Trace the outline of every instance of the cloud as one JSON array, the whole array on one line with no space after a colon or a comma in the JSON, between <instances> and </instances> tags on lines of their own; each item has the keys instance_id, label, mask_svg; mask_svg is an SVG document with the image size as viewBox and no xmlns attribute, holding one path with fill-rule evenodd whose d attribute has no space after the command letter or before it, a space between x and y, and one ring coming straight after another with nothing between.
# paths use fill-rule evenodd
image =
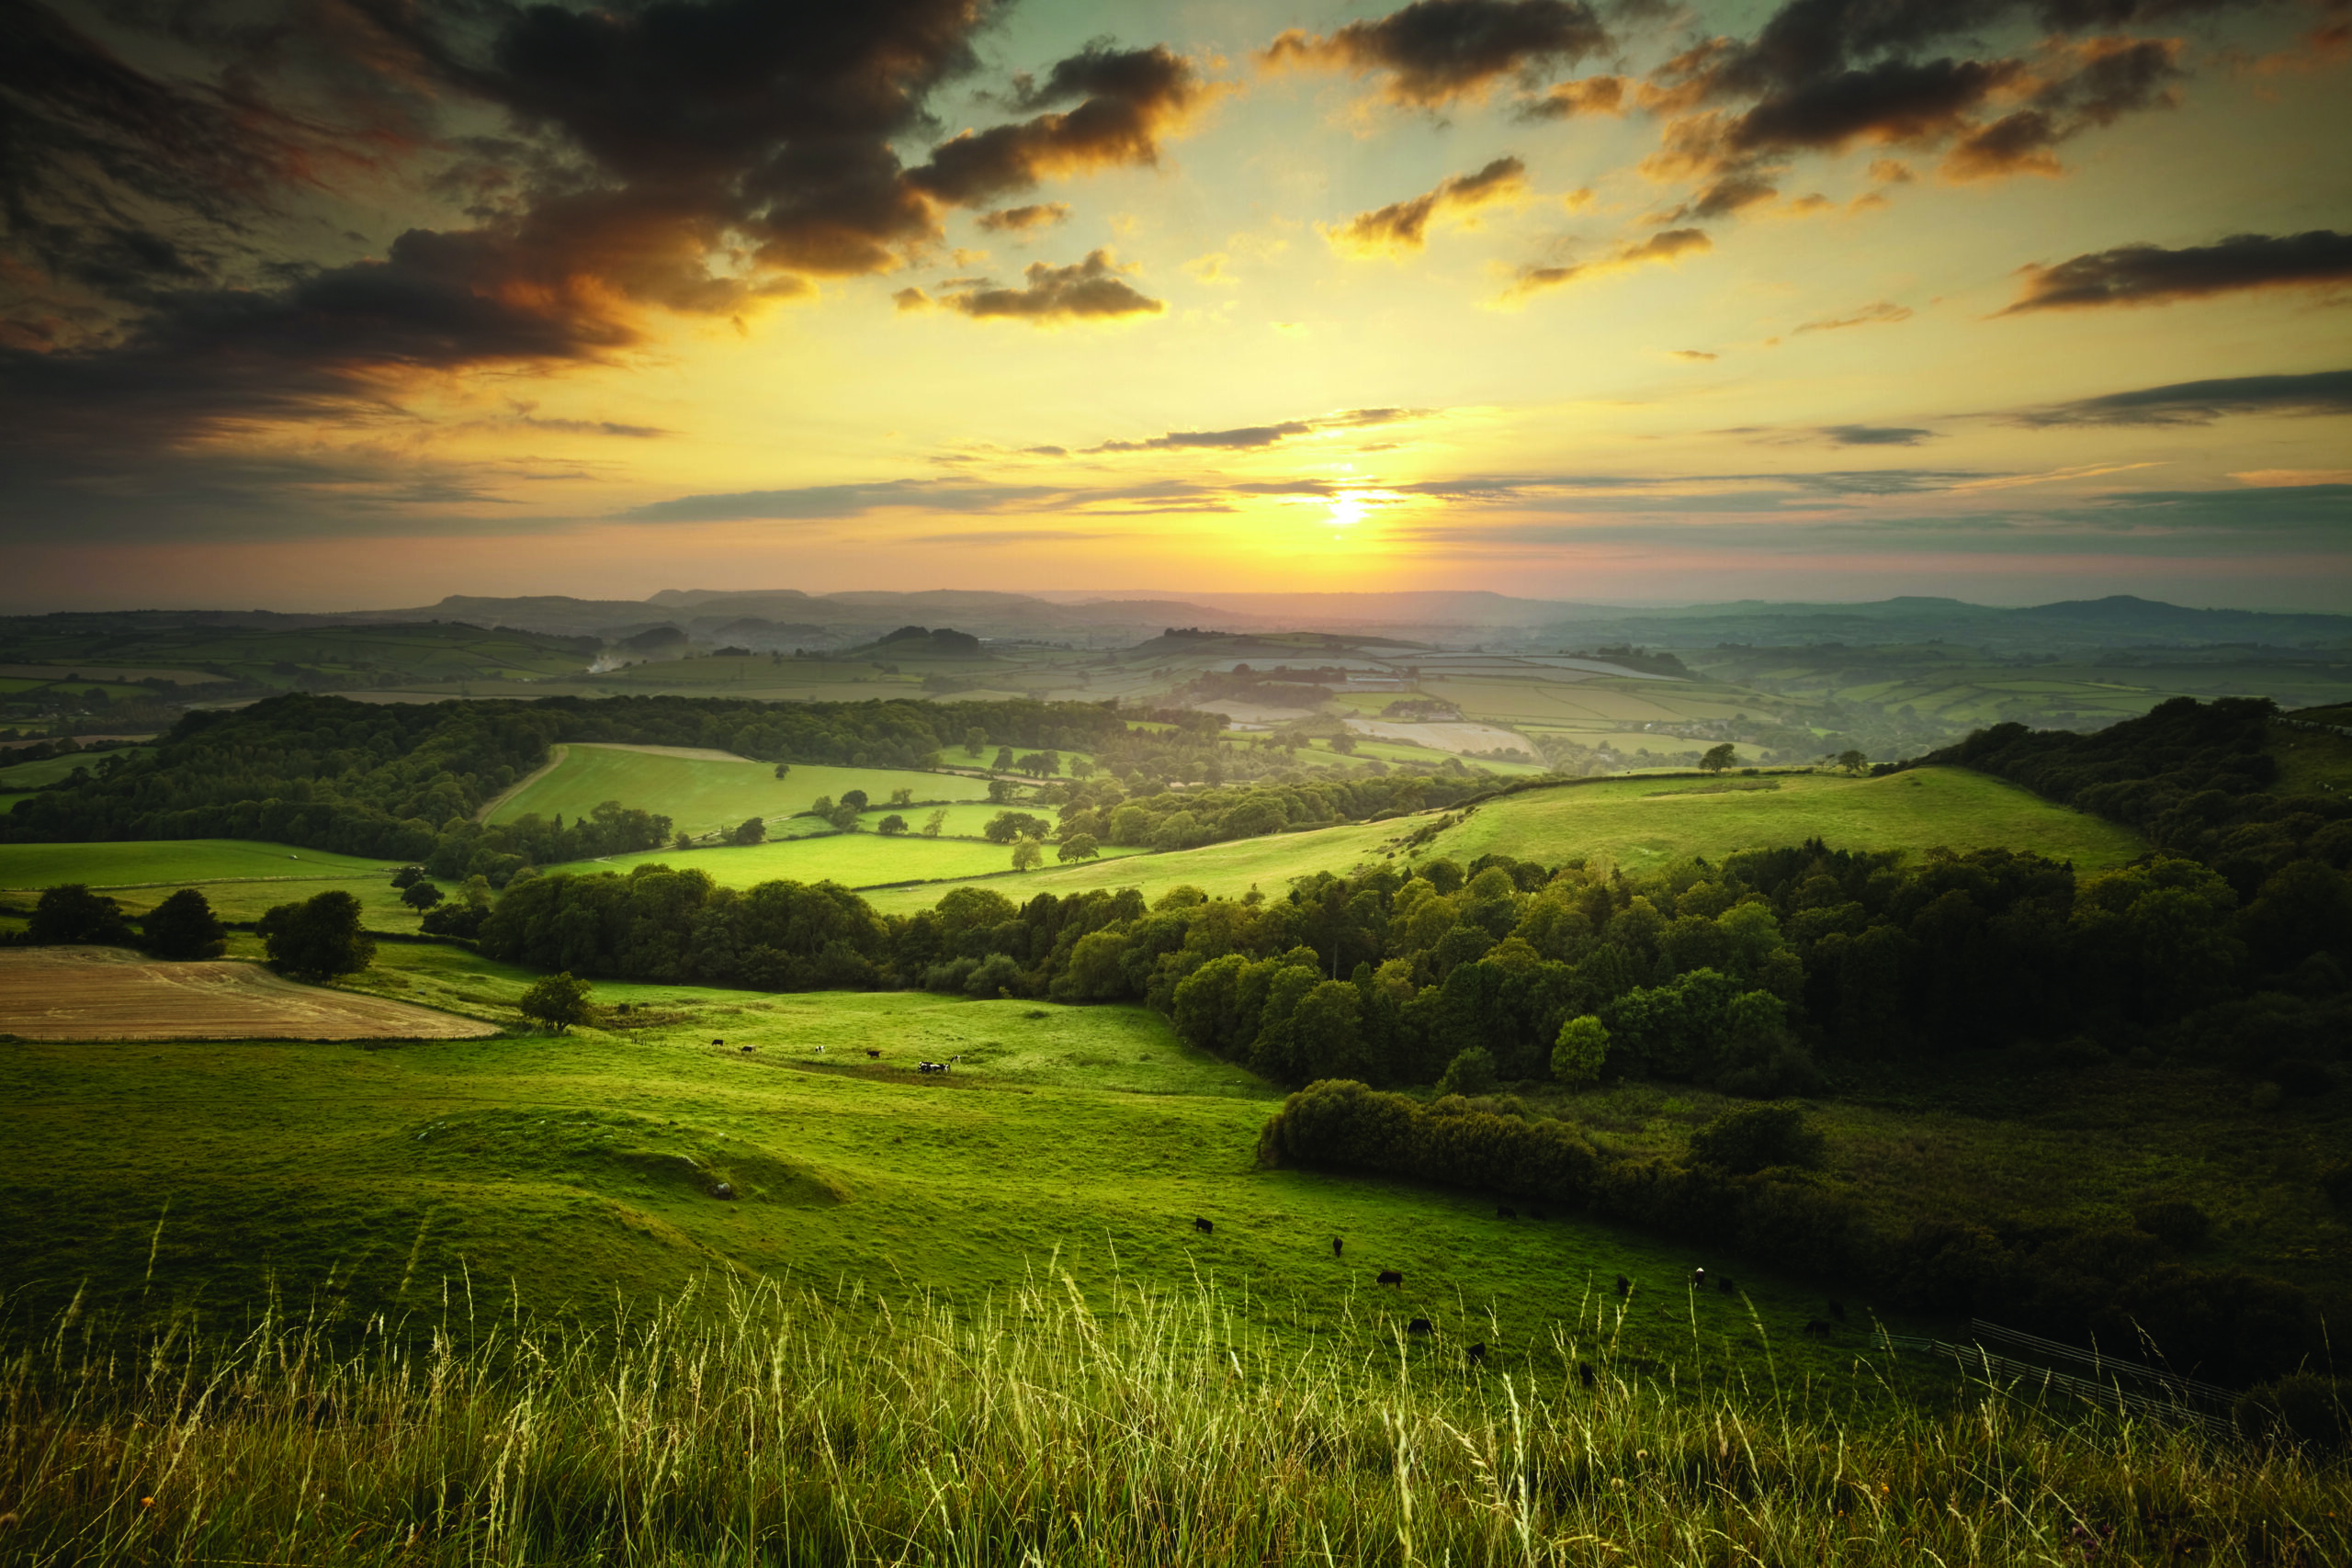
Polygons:
<instances>
[{"instance_id":1,"label":"cloud","mask_svg":"<svg viewBox=\"0 0 2352 1568\"><path fill-rule=\"evenodd\" d=\"M1047 202L1023 206L982 213L977 220L978 226L985 231L1024 234L1057 225L1067 220L1072 209L1067 202Z\"/></svg>"},{"instance_id":2,"label":"cloud","mask_svg":"<svg viewBox=\"0 0 2352 1568\"><path fill-rule=\"evenodd\" d=\"M1422 249L1430 223L1436 217L1467 215L1491 204L1523 198L1527 190L1524 164L1514 156L1497 158L1475 174L1450 176L1433 189L1413 198L1362 213L1336 230L1325 231L1330 244L1343 254L1363 256Z\"/></svg>"},{"instance_id":3,"label":"cloud","mask_svg":"<svg viewBox=\"0 0 2352 1568\"><path fill-rule=\"evenodd\" d=\"M1352 410L1310 419L1212 431L1174 432L1141 440L1111 440L1082 450L1090 454L1125 453L1159 450L1201 449L1253 450L1272 446L1289 438L1320 432L1367 428L1426 418L1430 411L1387 407Z\"/></svg>"},{"instance_id":4,"label":"cloud","mask_svg":"<svg viewBox=\"0 0 2352 1568\"><path fill-rule=\"evenodd\" d=\"M1591 6L1579 0L1415 0L1414 4L1376 20L1351 22L1327 37L1295 28L1279 35L1259 58L1269 68L1319 68L1382 75L1384 96L1395 104L1436 108L1459 99L1479 97L1502 79L1526 77L1553 64L1571 64L1611 47L1611 36Z\"/></svg>"},{"instance_id":5,"label":"cloud","mask_svg":"<svg viewBox=\"0 0 2352 1568\"><path fill-rule=\"evenodd\" d=\"M2336 535L2352 524L2352 483L2324 483L2295 486L2254 487L2239 490L2159 491L2115 492L2098 496L2099 511L2077 510L2064 513L2070 518L2130 528L2308 530Z\"/></svg>"},{"instance_id":6,"label":"cloud","mask_svg":"<svg viewBox=\"0 0 2352 1568\"><path fill-rule=\"evenodd\" d=\"M1701 362L1714 362L1720 357L1717 353L1688 349L1670 351L1673 357L1689 361Z\"/></svg>"},{"instance_id":7,"label":"cloud","mask_svg":"<svg viewBox=\"0 0 2352 1568\"><path fill-rule=\"evenodd\" d=\"M1868 324L1895 324L1910 320L1913 314L1911 310L1890 301L1878 301L1848 316L1819 319L1801 324L1793 330L1799 333L1838 330Z\"/></svg>"},{"instance_id":8,"label":"cloud","mask_svg":"<svg viewBox=\"0 0 2352 1568\"><path fill-rule=\"evenodd\" d=\"M1121 51L1098 44L1056 64L1044 83L1023 82L1017 101L1025 109L1074 101L1075 107L958 136L933 148L930 162L907 176L912 187L942 202L968 206L1034 187L1044 178L1119 165L1157 164L1159 140L1181 127L1211 95L1189 62L1160 46Z\"/></svg>"},{"instance_id":9,"label":"cloud","mask_svg":"<svg viewBox=\"0 0 2352 1568\"><path fill-rule=\"evenodd\" d=\"M691 495L630 508L616 514L619 520L640 522L696 522L756 520L807 521L857 517L882 509L973 513L1057 501L1069 493L1059 487L967 484L945 481L901 479L871 483L806 486L775 490Z\"/></svg>"},{"instance_id":10,"label":"cloud","mask_svg":"<svg viewBox=\"0 0 2352 1568\"><path fill-rule=\"evenodd\" d=\"M1100 320L1163 313L1167 306L1138 292L1121 276L1108 249L1096 249L1081 262L1058 268L1040 261L1024 269L1025 284L1023 288L973 288L942 296L942 303L970 317L1015 319L1047 323L1086 319Z\"/></svg>"},{"instance_id":11,"label":"cloud","mask_svg":"<svg viewBox=\"0 0 2352 1568\"><path fill-rule=\"evenodd\" d=\"M1600 75L1555 83L1520 106L1519 114L1530 119L1563 119L1598 114L1620 117L1627 107L1630 79L1620 75Z\"/></svg>"},{"instance_id":12,"label":"cloud","mask_svg":"<svg viewBox=\"0 0 2352 1568\"><path fill-rule=\"evenodd\" d=\"M1669 262L1688 254L1703 253L1713 246L1704 231L1695 228L1680 228L1663 231L1637 243L1621 247L1610 256L1596 262L1554 266L1528 266L1521 269L1506 298L1519 297L1591 276L1652 263Z\"/></svg>"},{"instance_id":13,"label":"cloud","mask_svg":"<svg viewBox=\"0 0 2352 1568\"><path fill-rule=\"evenodd\" d=\"M1821 427L1819 434L1837 444L1843 446L1915 446L1936 436L1936 432L1921 428L1877 426L1861 424L1841 424Z\"/></svg>"},{"instance_id":14,"label":"cloud","mask_svg":"<svg viewBox=\"0 0 2352 1568\"><path fill-rule=\"evenodd\" d=\"M2306 374L2268 375L2188 381L2085 399L2016 412L2010 422L2034 427L2082 424L2203 425L2233 414L2280 414L2322 416L2352 414L2352 369Z\"/></svg>"},{"instance_id":15,"label":"cloud","mask_svg":"<svg viewBox=\"0 0 2352 1568\"><path fill-rule=\"evenodd\" d=\"M2028 267L2025 293L2001 314L2014 314L2039 310L2166 303L2236 291L2288 288L2329 288L2352 285L2352 234L2317 230L2290 236L2236 234L2207 246L2168 250L2151 244L2135 244L2079 255L2049 267Z\"/></svg>"}]
</instances>

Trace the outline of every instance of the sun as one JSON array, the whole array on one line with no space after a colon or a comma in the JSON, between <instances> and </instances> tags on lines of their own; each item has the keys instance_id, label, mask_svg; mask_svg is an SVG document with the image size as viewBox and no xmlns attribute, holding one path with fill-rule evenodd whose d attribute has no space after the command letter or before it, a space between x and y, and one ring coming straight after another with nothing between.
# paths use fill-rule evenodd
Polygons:
<instances>
[{"instance_id":1,"label":"sun","mask_svg":"<svg viewBox=\"0 0 2352 1568\"><path fill-rule=\"evenodd\" d=\"M1341 527L1351 526L1362 522L1369 510L1364 496L1350 492L1342 492L1333 498L1329 503L1331 525Z\"/></svg>"}]
</instances>

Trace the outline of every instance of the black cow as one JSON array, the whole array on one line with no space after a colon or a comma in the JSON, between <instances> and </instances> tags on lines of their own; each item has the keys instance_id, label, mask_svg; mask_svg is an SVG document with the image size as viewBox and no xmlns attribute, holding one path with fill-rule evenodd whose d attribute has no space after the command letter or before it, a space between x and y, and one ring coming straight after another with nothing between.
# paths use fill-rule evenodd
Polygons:
<instances>
[{"instance_id":1,"label":"black cow","mask_svg":"<svg viewBox=\"0 0 2352 1568\"><path fill-rule=\"evenodd\" d=\"M1717 1283L1720 1292L1725 1295L1731 1295L1736 1293L1736 1288L1733 1280L1726 1276L1719 1276Z\"/></svg>"},{"instance_id":2,"label":"black cow","mask_svg":"<svg viewBox=\"0 0 2352 1568\"><path fill-rule=\"evenodd\" d=\"M1426 1317L1415 1317L1408 1322L1406 1331L1411 1335L1427 1336L1434 1332L1432 1324Z\"/></svg>"},{"instance_id":3,"label":"black cow","mask_svg":"<svg viewBox=\"0 0 2352 1568\"><path fill-rule=\"evenodd\" d=\"M1832 1332L1830 1325L1820 1318L1807 1321L1802 1332L1808 1337L1826 1340L1830 1338Z\"/></svg>"},{"instance_id":4,"label":"black cow","mask_svg":"<svg viewBox=\"0 0 2352 1568\"><path fill-rule=\"evenodd\" d=\"M1401 1271L1389 1269L1380 1271L1376 1278L1376 1285L1401 1287L1404 1279Z\"/></svg>"},{"instance_id":5,"label":"black cow","mask_svg":"<svg viewBox=\"0 0 2352 1568\"><path fill-rule=\"evenodd\" d=\"M748 1043L743 1045L740 1049L742 1054L752 1054L755 1050L755 1045Z\"/></svg>"},{"instance_id":6,"label":"black cow","mask_svg":"<svg viewBox=\"0 0 2352 1568\"><path fill-rule=\"evenodd\" d=\"M1841 1325L1847 1321L1847 1313L1842 1302L1833 1299L1826 1303L1830 1318Z\"/></svg>"},{"instance_id":7,"label":"black cow","mask_svg":"<svg viewBox=\"0 0 2352 1568\"><path fill-rule=\"evenodd\" d=\"M1596 1385L1597 1379L1594 1371L1589 1364L1579 1363L1577 1367L1577 1377L1582 1387L1589 1389Z\"/></svg>"},{"instance_id":8,"label":"black cow","mask_svg":"<svg viewBox=\"0 0 2352 1568\"><path fill-rule=\"evenodd\" d=\"M1465 1360L1472 1365L1480 1365L1485 1361L1487 1355L1487 1347L1482 1341L1469 1346L1465 1351Z\"/></svg>"},{"instance_id":9,"label":"black cow","mask_svg":"<svg viewBox=\"0 0 2352 1568\"><path fill-rule=\"evenodd\" d=\"M1632 1287L1632 1281L1621 1273L1615 1277L1615 1292L1622 1298L1629 1297Z\"/></svg>"},{"instance_id":10,"label":"black cow","mask_svg":"<svg viewBox=\"0 0 2352 1568\"><path fill-rule=\"evenodd\" d=\"M1198 1232L1204 1235L1213 1234L1214 1226L1213 1223L1205 1218L1196 1217L1193 1223L1193 1228Z\"/></svg>"},{"instance_id":11,"label":"black cow","mask_svg":"<svg viewBox=\"0 0 2352 1568\"><path fill-rule=\"evenodd\" d=\"M1333 1237L1331 1244L1333 1257L1338 1258L1343 1256L1343 1243L1340 1238Z\"/></svg>"},{"instance_id":12,"label":"black cow","mask_svg":"<svg viewBox=\"0 0 2352 1568\"><path fill-rule=\"evenodd\" d=\"M1518 1216L1515 1209L1506 1206L1497 1208L1497 1218L1503 1220L1515 1220Z\"/></svg>"},{"instance_id":13,"label":"black cow","mask_svg":"<svg viewBox=\"0 0 2352 1568\"><path fill-rule=\"evenodd\" d=\"M882 1055L881 1050L869 1048L865 1052L869 1058L878 1059Z\"/></svg>"},{"instance_id":14,"label":"black cow","mask_svg":"<svg viewBox=\"0 0 2352 1568\"><path fill-rule=\"evenodd\" d=\"M714 1038L711 1043L715 1046L722 1046L726 1043L723 1038Z\"/></svg>"}]
</instances>

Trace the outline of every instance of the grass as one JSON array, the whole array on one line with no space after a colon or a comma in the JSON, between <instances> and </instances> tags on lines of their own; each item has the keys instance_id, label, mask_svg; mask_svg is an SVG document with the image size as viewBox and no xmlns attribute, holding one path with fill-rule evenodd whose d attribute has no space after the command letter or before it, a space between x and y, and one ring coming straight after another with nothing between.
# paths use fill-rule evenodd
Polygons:
<instances>
[{"instance_id":1,"label":"grass","mask_svg":"<svg viewBox=\"0 0 2352 1568\"><path fill-rule=\"evenodd\" d=\"M24 892L77 881L105 891L131 914L144 913L183 886L198 889L223 920L255 920L270 908L335 888L352 893L362 905L364 925L377 931L413 932L418 919L389 882L393 863L265 842L230 840L191 840L0 845L0 891ZM437 883L446 895L457 892L456 883ZM29 908L29 897L13 900Z\"/></svg>"},{"instance_id":2,"label":"grass","mask_svg":"<svg viewBox=\"0 0 2352 1568\"><path fill-rule=\"evenodd\" d=\"M76 752L35 761L18 763L0 768L0 790L33 791L65 779L77 768L93 768L108 756L120 757L128 761L152 755L152 750L145 748L127 748L115 750Z\"/></svg>"},{"instance_id":3,"label":"grass","mask_svg":"<svg viewBox=\"0 0 2352 1568\"><path fill-rule=\"evenodd\" d=\"M704 870L721 886L746 886L771 880L835 881L854 888L910 881L967 878L1011 871L1012 848L977 839L926 838L918 833L895 836L861 832L797 838L750 846L729 846L687 851L654 851L548 867L549 871L590 874L606 871L625 874L641 863ZM1134 851L1113 848L1103 851L1110 857L1135 854ZM1046 863L1055 864L1049 845Z\"/></svg>"},{"instance_id":4,"label":"grass","mask_svg":"<svg viewBox=\"0 0 2352 1568\"><path fill-rule=\"evenodd\" d=\"M886 802L896 789L910 788L918 800L950 801L985 799L986 780L944 773L795 764L786 779L776 780L772 763L603 745L571 745L559 761L495 805L486 820L503 822L527 814L576 819L607 800L670 816L677 830L698 834L733 828L752 816L780 820L808 808L820 795L837 799L848 790L863 788L875 802Z\"/></svg>"},{"instance_id":5,"label":"grass","mask_svg":"<svg viewBox=\"0 0 2352 1568\"><path fill-rule=\"evenodd\" d=\"M24 1310L85 1309L159 1319L185 1307L337 1300L350 1314L437 1311L445 1280L553 1315L675 1292L699 1274L870 1283L974 1307L1060 1259L1101 1303L1116 1279L1164 1292L1212 1278L1265 1328L1298 1343L1345 1331L1362 1351L1414 1314L1469 1339L1532 1347L1620 1270L1642 1283L1619 1339L1625 1355L1657 1359L1753 1337L1746 1305L1709 1292L1693 1305L1678 1284L1692 1261L1684 1248L1594 1224L1497 1220L1491 1199L1385 1181L1257 1168L1255 1141L1281 1097L1238 1068L1186 1049L1152 1012L893 993L782 996L674 987L598 985L596 1001L633 1006L574 1034L399 1045L15 1043L0 1055L0 1233L11 1237L2 1279ZM365 990L502 1021L531 976L448 946L386 946ZM1758 1268L1739 1272L1766 1328L1793 1342L1826 1287ZM1860 1329L1837 1345L1791 1344L1781 1368L1826 1374L1852 1357ZM962 1057L944 1078L913 1074L914 1060ZM1405 1271L1401 1292L1374 1287L1381 1268ZM714 1201L709 1180L732 1181L740 1200Z\"/></svg>"},{"instance_id":6,"label":"grass","mask_svg":"<svg viewBox=\"0 0 2352 1568\"><path fill-rule=\"evenodd\" d=\"M1634 871L1702 854L1713 859L1742 849L1795 844L1818 836L1833 848L1905 850L2002 848L2035 851L2088 871L2123 864L2146 846L2127 829L2043 800L2019 786L1962 769L1932 767L1879 779L1849 779L1826 774L1782 775L1775 790L1707 791L1695 780L1635 777L1531 791L1481 806L1422 852L1448 854L1465 863L1488 852L1551 863L1575 855Z\"/></svg>"},{"instance_id":7,"label":"grass","mask_svg":"<svg viewBox=\"0 0 2352 1568\"><path fill-rule=\"evenodd\" d=\"M1874 1365L1860 1360L1818 1384L1769 1379L1694 1352L1668 1376L1623 1353L1607 1305L1594 1303L1537 1341L1490 1341L1487 1370L1465 1373L1456 1340L1415 1344L1345 1319L1299 1349L1256 1331L1229 1287L1196 1282L1165 1292L1121 1280L1094 1304L1069 1276L1043 1266L976 1307L851 1287L741 1286L582 1326L526 1322L489 1289L428 1303L408 1324L369 1325L355 1349L314 1316L167 1339L128 1357L76 1324L11 1336L0 1359L0 1495L15 1499L7 1547L28 1562L494 1564L585 1562L1016 1565L1314 1563L1484 1565L2171 1562L2321 1564L2352 1554L2352 1483L2344 1467L2031 1402L1983 1383L1945 1415L1890 1408ZM447 1321L475 1342L417 1347L409 1332Z\"/></svg>"}]
</instances>

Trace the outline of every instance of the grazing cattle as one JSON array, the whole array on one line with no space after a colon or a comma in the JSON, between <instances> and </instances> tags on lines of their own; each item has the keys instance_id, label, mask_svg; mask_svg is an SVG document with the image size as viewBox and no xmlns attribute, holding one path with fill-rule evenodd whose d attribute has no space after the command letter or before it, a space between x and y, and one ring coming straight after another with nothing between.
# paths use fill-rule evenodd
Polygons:
<instances>
[{"instance_id":1,"label":"grazing cattle","mask_svg":"<svg viewBox=\"0 0 2352 1568\"><path fill-rule=\"evenodd\" d=\"M1415 1317L1408 1322L1406 1331L1410 1335L1426 1336L1435 1332L1431 1324L1426 1317Z\"/></svg>"},{"instance_id":2,"label":"grazing cattle","mask_svg":"<svg viewBox=\"0 0 2352 1568\"><path fill-rule=\"evenodd\" d=\"M874 1049L868 1048L865 1052L869 1058L877 1059L882 1055L882 1052L877 1049Z\"/></svg>"},{"instance_id":3,"label":"grazing cattle","mask_svg":"<svg viewBox=\"0 0 2352 1568\"><path fill-rule=\"evenodd\" d=\"M1842 1302L1833 1299L1827 1303L1827 1309L1831 1319L1841 1324L1847 1322L1847 1313Z\"/></svg>"},{"instance_id":4,"label":"grazing cattle","mask_svg":"<svg viewBox=\"0 0 2352 1568\"><path fill-rule=\"evenodd\" d=\"M1514 1220L1518 1217L1515 1209L1506 1206L1497 1208L1497 1218L1503 1220Z\"/></svg>"},{"instance_id":5,"label":"grazing cattle","mask_svg":"<svg viewBox=\"0 0 2352 1568\"><path fill-rule=\"evenodd\" d=\"M1341 1239L1335 1237L1332 1241L1331 1246L1333 1256L1337 1258L1343 1256L1343 1243Z\"/></svg>"},{"instance_id":6,"label":"grazing cattle","mask_svg":"<svg viewBox=\"0 0 2352 1568\"><path fill-rule=\"evenodd\" d=\"M1465 1351L1465 1360L1472 1365L1483 1364L1487 1355L1487 1347L1482 1341L1469 1346Z\"/></svg>"},{"instance_id":7,"label":"grazing cattle","mask_svg":"<svg viewBox=\"0 0 2352 1568\"><path fill-rule=\"evenodd\" d=\"M1632 1287L1632 1281L1621 1273L1615 1277L1615 1291L1619 1297L1623 1298L1629 1297Z\"/></svg>"},{"instance_id":8,"label":"grazing cattle","mask_svg":"<svg viewBox=\"0 0 2352 1568\"><path fill-rule=\"evenodd\" d=\"M752 1054L755 1050L755 1045L748 1043L743 1045L740 1048L742 1054Z\"/></svg>"},{"instance_id":9,"label":"grazing cattle","mask_svg":"<svg viewBox=\"0 0 2352 1568\"><path fill-rule=\"evenodd\" d=\"M1734 1281L1730 1277L1723 1276L1718 1278L1718 1288L1721 1293L1727 1295L1736 1294L1736 1289Z\"/></svg>"},{"instance_id":10,"label":"grazing cattle","mask_svg":"<svg viewBox=\"0 0 2352 1568\"><path fill-rule=\"evenodd\" d=\"M1802 1332L1808 1337L1827 1340L1831 1336L1831 1326L1827 1322L1820 1319L1807 1321Z\"/></svg>"},{"instance_id":11,"label":"grazing cattle","mask_svg":"<svg viewBox=\"0 0 2352 1568\"><path fill-rule=\"evenodd\" d=\"M1204 1218L1196 1217L1193 1223L1193 1228L1198 1232L1204 1235L1213 1234L1214 1226L1212 1222Z\"/></svg>"},{"instance_id":12,"label":"grazing cattle","mask_svg":"<svg viewBox=\"0 0 2352 1568\"><path fill-rule=\"evenodd\" d=\"M1690 1285L1695 1289L1704 1289L1706 1282L1706 1273L1703 1267L1694 1268L1690 1277Z\"/></svg>"},{"instance_id":13,"label":"grazing cattle","mask_svg":"<svg viewBox=\"0 0 2352 1568\"><path fill-rule=\"evenodd\" d=\"M1597 1379L1594 1371L1589 1364L1579 1363L1577 1367L1577 1377L1582 1387L1589 1389L1596 1385Z\"/></svg>"},{"instance_id":14,"label":"grazing cattle","mask_svg":"<svg viewBox=\"0 0 2352 1568\"><path fill-rule=\"evenodd\" d=\"M948 1070L947 1064L925 1061L919 1061L918 1066L919 1074L945 1074Z\"/></svg>"},{"instance_id":15,"label":"grazing cattle","mask_svg":"<svg viewBox=\"0 0 2352 1568\"><path fill-rule=\"evenodd\" d=\"M726 1043L723 1038L714 1038L711 1043L715 1046L722 1046Z\"/></svg>"},{"instance_id":16,"label":"grazing cattle","mask_svg":"<svg viewBox=\"0 0 2352 1568\"><path fill-rule=\"evenodd\" d=\"M1376 1277L1376 1285L1385 1286L1401 1287L1404 1279L1401 1271L1388 1269L1380 1271Z\"/></svg>"}]
</instances>

